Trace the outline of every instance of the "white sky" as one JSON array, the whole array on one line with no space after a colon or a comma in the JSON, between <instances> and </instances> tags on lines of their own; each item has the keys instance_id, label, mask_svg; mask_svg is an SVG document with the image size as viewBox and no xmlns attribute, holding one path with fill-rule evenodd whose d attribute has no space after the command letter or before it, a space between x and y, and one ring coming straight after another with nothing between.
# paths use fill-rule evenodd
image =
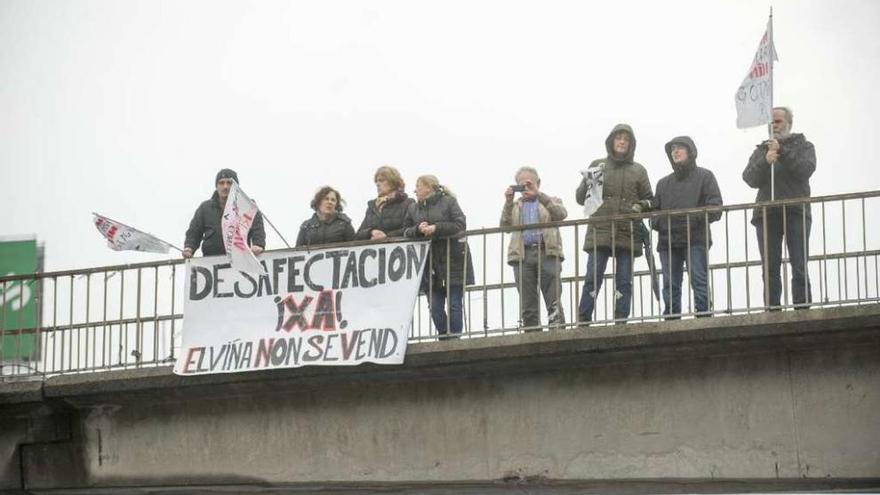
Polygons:
<instances>
[{"instance_id":1,"label":"white sky","mask_svg":"<svg viewBox=\"0 0 880 495\"><path fill-rule=\"evenodd\" d=\"M449 1L90 1L0 0L0 173L4 210L0 236L35 235L46 247L46 270L52 270L162 259L162 255L110 252L91 223L91 210L100 212L180 245L195 207L212 193L215 171L226 166L237 170L243 187L292 243L300 223L312 214L308 204L316 188L329 183L341 191L357 228L367 200L375 195L371 177L377 165L390 164L400 168L411 191L418 174L433 173L457 193L471 228L497 225L504 191L517 167L530 163L541 171L544 191L563 198L572 219L583 216L573 197L581 168L604 153L603 141L614 123L630 122L639 141L635 159L646 166L653 184L671 170L662 146L673 135L690 134L699 146L699 164L716 172L726 204L751 202L756 194L739 178L754 145L766 137L766 129L736 130L733 97L747 70L765 26L770 3L753 1L573 2ZM773 4L776 48L776 103L794 107L794 127L816 145L819 165L812 181L814 195L880 189L880 124L880 2L867 1L778 1ZM284 247L279 238L269 232L268 248Z\"/></svg>"}]
</instances>

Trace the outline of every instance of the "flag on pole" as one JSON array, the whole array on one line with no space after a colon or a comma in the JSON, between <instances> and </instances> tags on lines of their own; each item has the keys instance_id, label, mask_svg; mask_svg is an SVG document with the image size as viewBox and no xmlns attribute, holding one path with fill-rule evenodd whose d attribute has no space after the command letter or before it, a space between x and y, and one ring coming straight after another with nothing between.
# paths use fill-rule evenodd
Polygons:
<instances>
[{"instance_id":1,"label":"flag on pole","mask_svg":"<svg viewBox=\"0 0 880 495\"><path fill-rule=\"evenodd\" d=\"M237 182L233 182L229 194L221 221L224 244L232 266L236 270L251 274L262 274L266 273L264 268L255 257L247 243L248 234L258 211L256 204L242 191Z\"/></svg>"},{"instance_id":2,"label":"flag on pole","mask_svg":"<svg viewBox=\"0 0 880 495\"><path fill-rule=\"evenodd\" d=\"M773 80L772 76L773 62L778 60L773 41L772 22L772 16L768 21L767 26L747 75L737 90L735 97L737 116L736 127L742 129L767 124L772 121L772 110Z\"/></svg>"},{"instance_id":3,"label":"flag on pole","mask_svg":"<svg viewBox=\"0 0 880 495\"><path fill-rule=\"evenodd\" d=\"M95 226L98 230L107 240L110 248L117 251L129 250L167 254L172 246L150 234L138 230L99 214L93 213Z\"/></svg>"}]
</instances>

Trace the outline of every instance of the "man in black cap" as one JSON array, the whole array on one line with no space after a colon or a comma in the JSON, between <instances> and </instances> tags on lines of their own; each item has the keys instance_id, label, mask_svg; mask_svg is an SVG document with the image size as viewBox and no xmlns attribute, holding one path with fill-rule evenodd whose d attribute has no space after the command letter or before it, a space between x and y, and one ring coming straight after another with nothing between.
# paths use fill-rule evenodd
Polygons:
<instances>
[{"instance_id":1,"label":"man in black cap","mask_svg":"<svg viewBox=\"0 0 880 495\"><path fill-rule=\"evenodd\" d=\"M215 180L215 191L211 198L201 203L197 209L187 229L183 252L183 258L191 258L200 245L205 256L226 254L221 227L221 220L229 193L233 182L239 183L236 172L230 169L221 169L217 174ZM265 232L261 213L257 212L248 235L248 243L251 247L252 252L256 255L260 254L265 248Z\"/></svg>"}]
</instances>

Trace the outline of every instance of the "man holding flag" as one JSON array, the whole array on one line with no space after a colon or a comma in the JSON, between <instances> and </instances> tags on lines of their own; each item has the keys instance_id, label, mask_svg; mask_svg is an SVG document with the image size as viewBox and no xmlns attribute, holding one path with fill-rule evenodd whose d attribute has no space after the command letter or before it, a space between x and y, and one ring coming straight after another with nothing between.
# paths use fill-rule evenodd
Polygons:
<instances>
[{"instance_id":1,"label":"man holding flag","mask_svg":"<svg viewBox=\"0 0 880 495\"><path fill-rule=\"evenodd\" d=\"M232 185L239 181L236 172L230 169L222 169L217 174L215 180L215 190L211 198L201 203L195 213L187 230L183 252L183 258L191 258L200 245L205 256L226 254L223 228L221 222ZM261 254L265 247L265 232L261 212L256 212L253 222L247 235L247 243L254 255Z\"/></svg>"},{"instance_id":2,"label":"man holding flag","mask_svg":"<svg viewBox=\"0 0 880 495\"><path fill-rule=\"evenodd\" d=\"M758 145L752 154L742 176L744 181L751 187L758 189L756 202L811 197L809 180L816 167L815 147L801 134L792 134L793 111L786 107L775 107L772 112L772 138ZM792 301L796 308L806 308L811 301L811 295L806 264L809 251L808 245L811 226L810 203L765 208L754 208L752 223L756 227L759 250L764 264L765 304L770 307L780 306L782 290L780 268L782 257L782 241L785 237L792 274L791 287Z\"/></svg>"}]
</instances>

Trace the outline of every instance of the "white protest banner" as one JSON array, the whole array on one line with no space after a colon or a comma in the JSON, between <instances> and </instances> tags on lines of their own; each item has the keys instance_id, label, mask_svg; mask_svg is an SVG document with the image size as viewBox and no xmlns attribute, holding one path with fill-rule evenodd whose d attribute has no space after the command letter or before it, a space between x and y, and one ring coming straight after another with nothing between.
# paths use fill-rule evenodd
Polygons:
<instances>
[{"instance_id":1,"label":"white protest banner","mask_svg":"<svg viewBox=\"0 0 880 495\"><path fill-rule=\"evenodd\" d=\"M586 192L584 204L584 215L588 218L602 205L603 201L604 177L604 163L600 163L598 166L589 168L580 172L584 178L586 186Z\"/></svg>"},{"instance_id":2,"label":"white protest banner","mask_svg":"<svg viewBox=\"0 0 880 495\"><path fill-rule=\"evenodd\" d=\"M243 271L255 275L264 274L264 269L251 250L247 243L248 234L258 211L256 204L243 192L236 182L233 182L229 193L221 220L221 226L225 248L232 266L237 270Z\"/></svg>"},{"instance_id":3,"label":"white protest banner","mask_svg":"<svg viewBox=\"0 0 880 495\"><path fill-rule=\"evenodd\" d=\"M125 250L129 250L167 254L171 246L167 243L153 236L101 215L93 212L93 220L97 229L106 239L110 248L117 251Z\"/></svg>"},{"instance_id":4,"label":"white protest banner","mask_svg":"<svg viewBox=\"0 0 880 495\"><path fill-rule=\"evenodd\" d=\"M773 41L772 24L771 16L748 73L736 92L735 100L737 115L736 127L742 129L766 124L772 122L772 97L773 93L772 80L773 61L778 60Z\"/></svg>"},{"instance_id":5,"label":"white protest banner","mask_svg":"<svg viewBox=\"0 0 880 495\"><path fill-rule=\"evenodd\" d=\"M403 364L415 304L430 245L430 241L420 241L322 249L309 251L289 250L266 253L261 257L267 273L257 276L233 270L227 259L218 256L192 259L187 262L182 349L174 370L179 375L225 373L319 365L355 365L363 363Z\"/></svg>"}]
</instances>

